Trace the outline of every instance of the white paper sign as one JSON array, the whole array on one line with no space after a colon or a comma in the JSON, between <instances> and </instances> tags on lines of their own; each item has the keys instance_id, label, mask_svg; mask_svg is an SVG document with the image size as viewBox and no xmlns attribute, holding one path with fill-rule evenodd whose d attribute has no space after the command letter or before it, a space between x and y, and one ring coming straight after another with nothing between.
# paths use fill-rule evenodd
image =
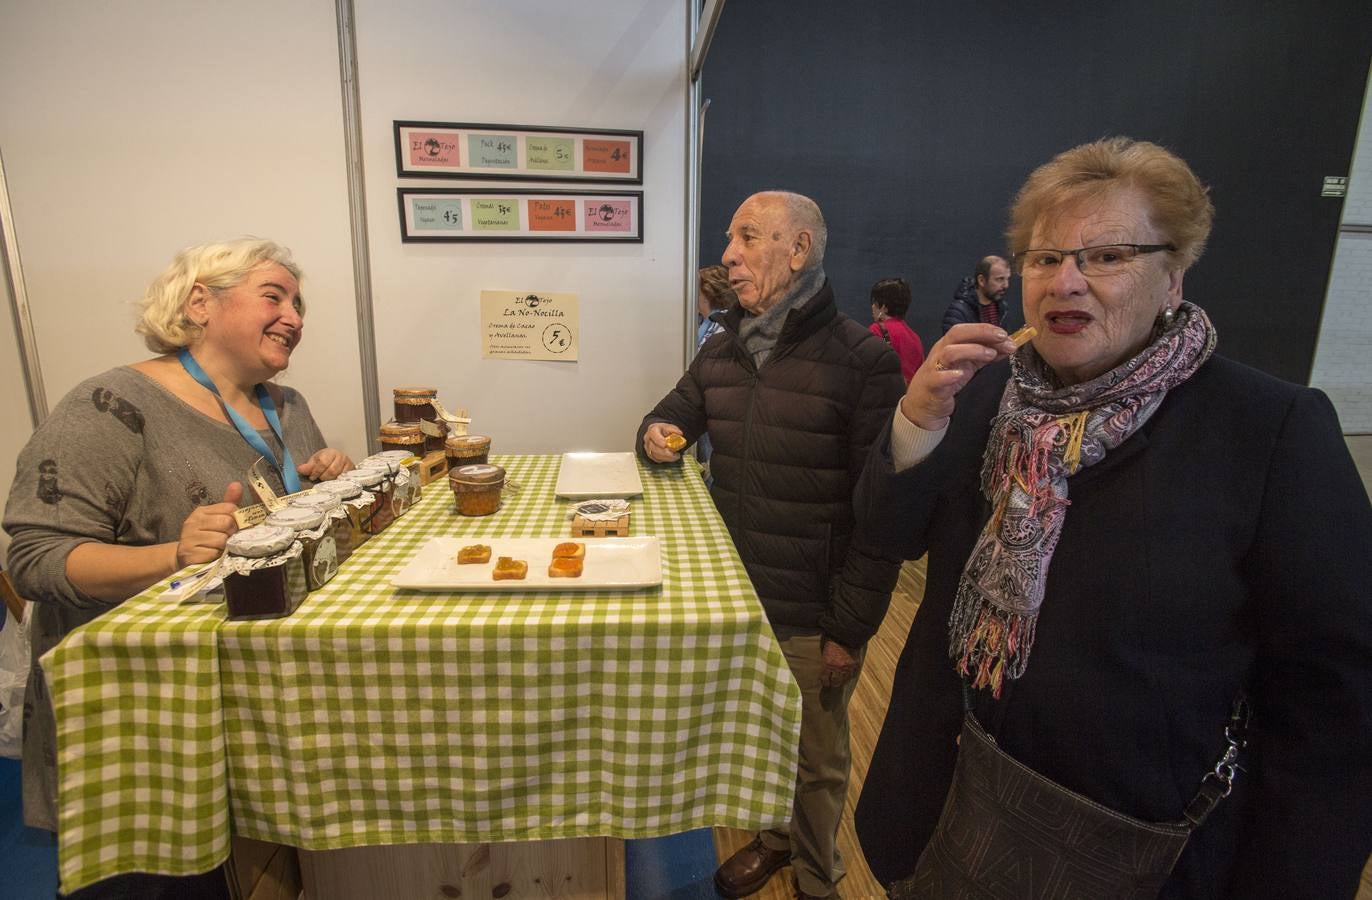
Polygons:
<instances>
[{"instance_id":1,"label":"white paper sign","mask_svg":"<svg viewBox=\"0 0 1372 900\"><path fill-rule=\"evenodd\" d=\"M578 361L579 295L571 293L544 293L501 291L481 291L482 358L570 361Z\"/></svg>"}]
</instances>

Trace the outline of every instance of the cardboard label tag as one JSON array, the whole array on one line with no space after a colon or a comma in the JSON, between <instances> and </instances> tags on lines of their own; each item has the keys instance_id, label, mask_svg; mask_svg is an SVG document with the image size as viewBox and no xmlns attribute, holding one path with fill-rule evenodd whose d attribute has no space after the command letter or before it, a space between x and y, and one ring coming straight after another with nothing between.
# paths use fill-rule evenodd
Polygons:
<instances>
[{"instance_id":1,"label":"cardboard label tag","mask_svg":"<svg viewBox=\"0 0 1372 900\"><path fill-rule=\"evenodd\" d=\"M438 424L427 420L420 420L419 425L422 434L434 437L441 437L446 435L446 429Z\"/></svg>"},{"instance_id":2,"label":"cardboard label tag","mask_svg":"<svg viewBox=\"0 0 1372 900\"><path fill-rule=\"evenodd\" d=\"M265 463L265 459L259 456L248 473L248 481L252 488L269 512L284 508L286 501L278 497L267 481L261 467Z\"/></svg>"}]
</instances>

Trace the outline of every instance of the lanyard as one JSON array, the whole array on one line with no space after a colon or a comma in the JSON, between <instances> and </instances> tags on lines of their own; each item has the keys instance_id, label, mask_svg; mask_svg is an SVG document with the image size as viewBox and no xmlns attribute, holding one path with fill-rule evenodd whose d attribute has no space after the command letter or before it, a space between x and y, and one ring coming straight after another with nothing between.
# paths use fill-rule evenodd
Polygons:
<instances>
[{"instance_id":1,"label":"lanyard","mask_svg":"<svg viewBox=\"0 0 1372 900\"><path fill-rule=\"evenodd\" d=\"M214 394L230 419L241 435L252 448L276 467L287 494L301 491L301 483L283 433L274 403L263 385L259 383L254 388L256 396L270 427L281 445L285 462L280 462L261 436L242 416L224 401L215 384L186 348L178 350L178 357L185 370L199 383Z\"/></svg>"}]
</instances>

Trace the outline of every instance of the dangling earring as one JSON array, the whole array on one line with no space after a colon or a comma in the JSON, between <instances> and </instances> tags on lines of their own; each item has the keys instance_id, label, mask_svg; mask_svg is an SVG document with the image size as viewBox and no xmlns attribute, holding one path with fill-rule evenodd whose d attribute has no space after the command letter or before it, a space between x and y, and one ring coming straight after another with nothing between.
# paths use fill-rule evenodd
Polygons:
<instances>
[{"instance_id":1,"label":"dangling earring","mask_svg":"<svg viewBox=\"0 0 1372 900\"><path fill-rule=\"evenodd\" d=\"M1175 317L1175 311L1170 305L1165 307L1161 317L1164 330L1170 328Z\"/></svg>"}]
</instances>

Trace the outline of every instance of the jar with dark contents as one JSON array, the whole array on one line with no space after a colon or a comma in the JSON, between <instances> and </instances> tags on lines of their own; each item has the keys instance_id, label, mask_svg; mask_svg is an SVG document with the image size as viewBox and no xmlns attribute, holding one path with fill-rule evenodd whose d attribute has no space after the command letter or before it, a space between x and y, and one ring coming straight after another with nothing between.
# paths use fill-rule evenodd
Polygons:
<instances>
[{"instance_id":1,"label":"jar with dark contents","mask_svg":"<svg viewBox=\"0 0 1372 900\"><path fill-rule=\"evenodd\" d=\"M258 565L246 571L232 571L223 578L228 620L252 620L284 617L293 613L308 593L307 577L302 556L297 554L291 558L268 564ZM240 530L228 538L226 553L241 558L268 560L287 551L295 541L295 533L291 528L259 525Z\"/></svg>"},{"instance_id":2,"label":"jar with dark contents","mask_svg":"<svg viewBox=\"0 0 1372 900\"><path fill-rule=\"evenodd\" d=\"M413 483L409 476L408 469L392 459L375 456L363 460L358 466L358 470L374 470L381 473L383 477L391 486L391 494L392 514L397 517L401 515L413 505L414 500L411 488Z\"/></svg>"},{"instance_id":3,"label":"jar with dark contents","mask_svg":"<svg viewBox=\"0 0 1372 900\"><path fill-rule=\"evenodd\" d=\"M466 465L484 465L488 463L491 441L489 437L477 435L455 435L447 438L444 447L450 470Z\"/></svg>"},{"instance_id":4,"label":"jar with dark contents","mask_svg":"<svg viewBox=\"0 0 1372 900\"><path fill-rule=\"evenodd\" d=\"M398 451L383 451L366 458L359 464L359 468L366 468L372 460L381 459L390 460L408 471L410 477L411 505L418 502L421 497L421 458L409 453Z\"/></svg>"},{"instance_id":5,"label":"jar with dark contents","mask_svg":"<svg viewBox=\"0 0 1372 900\"><path fill-rule=\"evenodd\" d=\"M336 544L331 528L325 528L326 514L322 509L292 503L284 508L270 513L265 520L264 525L291 528L301 545L308 590L317 590L329 581L337 571L338 564Z\"/></svg>"},{"instance_id":6,"label":"jar with dark contents","mask_svg":"<svg viewBox=\"0 0 1372 900\"><path fill-rule=\"evenodd\" d=\"M393 388L394 402L394 419L400 423L416 423L423 419L433 420L437 418L437 413L431 402L437 395L436 389L428 387Z\"/></svg>"},{"instance_id":7,"label":"jar with dark contents","mask_svg":"<svg viewBox=\"0 0 1372 900\"><path fill-rule=\"evenodd\" d=\"M340 556L340 564L368 540L371 534L364 525L370 513L371 503L363 505L357 502L363 493L362 487L354 481L336 479L318 484L314 488L314 493L332 496L339 500L346 512L349 525L348 547L345 551L343 543L336 535Z\"/></svg>"},{"instance_id":8,"label":"jar with dark contents","mask_svg":"<svg viewBox=\"0 0 1372 900\"><path fill-rule=\"evenodd\" d=\"M360 526L355 526L353 519L343 507L341 498L335 493L320 490L317 486L314 491L293 497L290 501L290 507L306 508L319 511L330 523L330 534L334 543L336 564L341 566L360 543L354 533L355 527L357 532L361 531Z\"/></svg>"},{"instance_id":9,"label":"jar with dark contents","mask_svg":"<svg viewBox=\"0 0 1372 900\"><path fill-rule=\"evenodd\" d=\"M400 451L422 457L425 453L426 438L418 423L387 423L380 426L379 439L383 451Z\"/></svg>"},{"instance_id":10,"label":"jar with dark contents","mask_svg":"<svg viewBox=\"0 0 1372 900\"><path fill-rule=\"evenodd\" d=\"M337 480L354 482L373 495L373 501L363 520L363 527L371 535L378 534L391 524L394 519L393 492L394 482L377 469L354 469L341 474Z\"/></svg>"},{"instance_id":11,"label":"jar with dark contents","mask_svg":"<svg viewBox=\"0 0 1372 900\"><path fill-rule=\"evenodd\" d=\"M502 491L506 476L505 469L496 465L484 464L462 466L449 472L450 486L454 493L457 511L463 516L483 516L492 514L500 508Z\"/></svg>"},{"instance_id":12,"label":"jar with dark contents","mask_svg":"<svg viewBox=\"0 0 1372 900\"><path fill-rule=\"evenodd\" d=\"M436 417L432 420L421 420L418 424L424 439L424 454L443 451L445 441L448 436L448 426L446 422Z\"/></svg>"}]
</instances>

